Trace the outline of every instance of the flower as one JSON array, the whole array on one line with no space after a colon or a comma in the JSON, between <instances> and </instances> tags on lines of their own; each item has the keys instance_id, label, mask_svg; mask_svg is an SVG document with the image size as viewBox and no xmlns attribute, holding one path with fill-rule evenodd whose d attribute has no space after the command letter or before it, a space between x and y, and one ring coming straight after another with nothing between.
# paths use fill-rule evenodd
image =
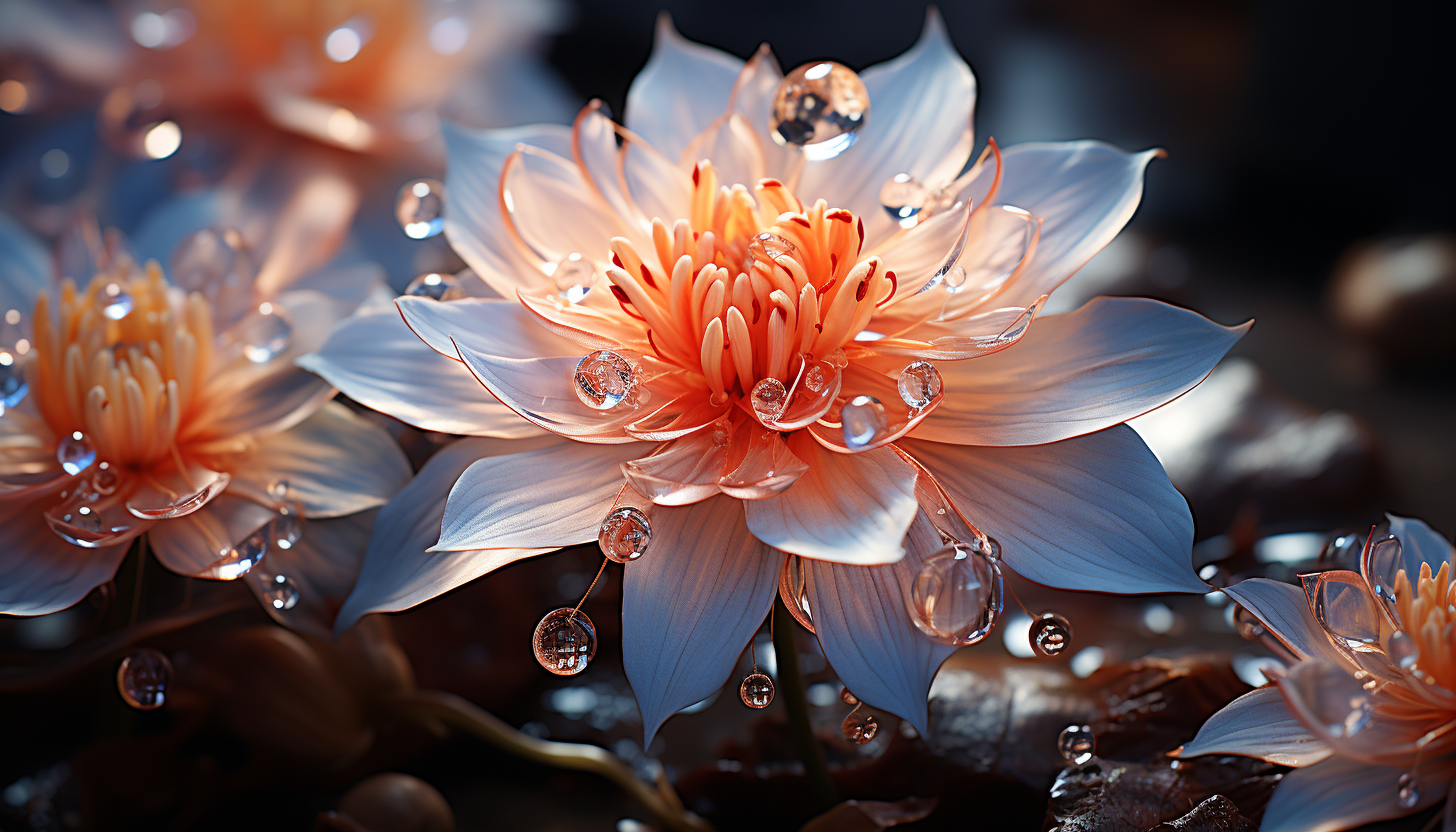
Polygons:
<instances>
[{"instance_id":1,"label":"flower","mask_svg":"<svg viewBox=\"0 0 1456 832\"><path fill-rule=\"evenodd\" d=\"M244 577L270 613L286 624L328 632L338 605L355 577L372 515L409 478L409 465L389 435L336 402L327 383L293 365L294 358L315 348L327 327L352 311L378 277L378 267L341 260L318 269L341 238L354 210L349 188L327 175L306 180L278 212L279 225L257 249L238 230L205 227L230 193L202 194L157 212L163 220L141 228L141 249L157 238L174 238L205 225L184 238L174 255L172 284L154 259L140 266L113 233L83 254L64 258L67 274L86 274L84 282L58 278L59 266L16 222L0 215L0 390L0 613L37 616L70 606L113 576L132 540L142 535L163 565L183 575L229 579ZM240 226L256 228L255 216L233 213Z\"/></svg>"},{"instance_id":2,"label":"flower","mask_svg":"<svg viewBox=\"0 0 1456 832\"><path fill-rule=\"evenodd\" d=\"M1389 516L1389 533L1372 533L1362 550L1360 571L1336 570L1302 576L1303 588L1262 578L1245 579L1223 591L1255 616L1290 659L1290 667L1274 681L1235 700L1208 720L1193 741L1173 753L1181 757L1215 754L1247 755L1296 768L1281 779L1263 815L1261 832L1331 832L1410 814L1446 799L1445 829L1456 822L1456 681L1456 593L1452 579L1453 546L1421 521Z\"/></svg>"},{"instance_id":3,"label":"flower","mask_svg":"<svg viewBox=\"0 0 1456 832\"><path fill-rule=\"evenodd\" d=\"M625 128L589 104L570 130L545 125L498 132L448 129L447 236L491 291L448 302L401 297L398 316L380 311L346 321L317 353L300 360L358 401L425 429L472 435L442 450L381 514L359 582L340 614L339 628L369 612L404 609L518 559L619 533L604 546L650 544L624 569L623 656L650 738L668 716L719 688L780 591L854 694L927 730L927 687L953 646L984 634L999 610L999 568L1058 587L1124 592L1206 591L1191 569L1192 517L1153 456L1124 421L1173 399L1202 379L1241 333L1164 303L1110 298L1029 325L1043 299L1115 235L1135 209L1150 152L1130 155L1096 142L1030 145L987 153L968 172L975 81L932 11L920 42L904 56L857 76L837 64L817 63L783 77L766 47L746 63L680 38L664 20L652 58L629 92ZM979 576L958 578L972 603L942 599L969 614L932 640L912 622L904 595L948 537ZM624 526L602 518L627 507L643 513ZM825 96L827 115L799 92Z\"/></svg>"}]
</instances>

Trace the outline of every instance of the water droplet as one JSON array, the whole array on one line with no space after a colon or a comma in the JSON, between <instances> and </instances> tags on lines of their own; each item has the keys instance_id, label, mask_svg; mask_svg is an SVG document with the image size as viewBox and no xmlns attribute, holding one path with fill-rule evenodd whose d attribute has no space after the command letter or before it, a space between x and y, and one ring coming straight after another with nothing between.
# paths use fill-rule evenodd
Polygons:
<instances>
[{"instance_id":1,"label":"water droplet","mask_svg":"<svg viewBox=\"0 0 1456 832\"><path fill-rule=\"evenodd\" d=\"M620 506L609 513L601 523L598 540L600 547L607 558L617 563L626 563L641 557L650 543L652 534L649 519L643 511L631 506Z\"/></svg>"},{"instance_id":2,"label":"water droplet","mask_svg":"<svg viewBox=\"0 0 1456 832\"><path fill-rule=\"evenodd\" d=\"M908 589L905 600L910 618L917 628L938 642L959 646L977 643L990 632L1000 611L1001 597L1001 579L998 568L980 552L953 542L929 556Z\"/></svg>"},{"instance_id":3,"label":"water droplet","mask_svg":"<svg viewBox=\"0 0 1456 832\"><path fill-rule=\"evenodd\" d=\"M840 419L845 442L851 450L861 450L871 444L888 430L888 419L882 403L874 397L861 395L856 396L842 407Z\"/></svg>"},{"instance_id":4,"label":"water droplet","mask_svg":"<svg viewBox=\"0 0 1456 832\"><path fill-rule=\"evenodd\" d=\"M945 274L942 279L947 291L953 294L958 292L965 286L967 279L967 274L964 268L959 265L955 265L949 270Z\"/></svg>"},{"instance_id":5,"label":"water droplet","mask_svg":"<svg viewBox=\"0 0 1456 832\"><path fill-rule=\"evenodd\" d=\"M1397 630L1391 634L1387 642L1386 652L1388 657L1401 669L1408 670L1414 666L1419 659L1419 649L1415 642L1402 631Z\"/></svg>"},{"instance_id":6,"label":"water droplet","mask_svg":"<svg viewBox=\"0 0 1456 832\"><path fill-rule=\"evenodd\" d=\"M442 273L427 273L418 276L411 281L406 288L404 294L410 296L422 297L439 301L454 301L466 297L466 293L455 276Z\"/></svg>"},{"instance_id":7,"label":"water droplet","mask_svg":"<svg viewBox=\"0 0 1456 832\"><path fill-rule=\"evenodd\" d=\"M281 307L269 302L264 302L240 321L235 330L234 334L242 345L243 353L248 360L258 364L266 363L277 357L288 348L294 330L289 314Z\"/></svg>"},{"instance_id":8,"label":"water droplet","mask_svg":"<svg viewBox=\"0 0 1456 832\"><path fill-rule=\"evenodd\" d=\"M270 544L282 550L288 550L294 548L303 537L303 513L300 506L296 503L279 506L278 515L266 526L266 531Z\"/></svg>"},{"instance_id":9,"label":"water droplet","mask_svg":"<svg viewBox=\"0 0 1456 832\"><path fill-rule=\"evenodd\" d=\"M56 459L67 474L74 475L91 466L96 461L96 452L81 432L75 431L61 439L57 446Z\"/></svg>"},{"instance_id":10,"label":"water droplet","mask_svg":"<svg viewBox=\"0 0 1456 832\"><path fill-rule=\"evenodd\" d=\"M285 575L277 574L267 584L262 593L266 602L276 610L290 610L296 606L300 598L300 594L295 583Z\"/></svg>"},{"instance_id":11,"label":"water droplet","mask_svg":"<svg viewBox=\"0 0 1456 832\"><path fill-rule=\"evenodd\" d=\"M124 286L116 282L110 282L102 287L99 294L99 299L102 305L102 315L111 321L118 321L129 315L134 310L134 300Z\"/></svg>"},{"instance_id":12,"label":"water droplet","mask_svg":"<svg viewBox=\"0 0 1456 832\"><path fill-rule=\"evenodd\" d=\"M1216 564L1211 563L1204 566L1198 571L1199 578L1216 590L1224 588L1229 585L1228 574L1223 568Z\"/></svg>"},{"instance_id":13,"label":"water droplet","mask_svg":"<svg viewBox=\"0 0 1456 832\"><path fill-rule=\"evenodd\" d=\"M613 351L599 350L583 357L577 364L574 375L577 395L584 404L596 410L608 410L623 402L633 390L636 384L636 375L633 367L627 359Z\"/></svg>"},{"instance_id":14,"label":"water droplet","mask_svg":"<svg viewBox=\"0 0 1456 832\"><path fill-rule=\"evenodd\" d=\"M817 363L810 366L805 373L804 380L804 385L810 392L817 393L823 390L827 379L826 374L822 366Z\"/></svg>"},{"instance_id":15,"label":"water droplet","mask_svg":"<svg viewBox=\"0 0 1456 832\"><path fill-rule=\"evenodd\" d=\"M286 499L290 491L290 483L285 479L280 479L272 481L268 486L267 490L270 495L276 499L281 500Z\"/></svg>"},{"instance_id":16,"label":"water droplet","mask_svg":"<svg viewBox=\"0 0 1456 832\"><path fill-rule=\"evenodd\" d=\"M188 292L197 292L211 303L219 320L231 322L241 318L251 304L253 282L257 272L252 256L240 232L231 228L206 228L191 234L174 248L170 261L169 276L173 284Z\"/></svg>"},{"instance_id":17,"label":"water droplet","mask_svg":"<svg viewBox=\"0 0 1456 832\"><path fill-rule=\"evenodd\" d=\"M1317 561L1327 567L1333 566L1338 568L1358 569L1360 558L1365 542L1365 536L1355 533L1338 533L1333 535L1322 550Z\"/></svg>"},{"instance_id":18,"label":"water droplet","mask_svg":"<svg viewBox=\"0 0 1456 832\"><path fill-rule=\"evenodd\" d=\"M740 696L744 704L755 709L761 709L766 707L774 700L775 688L772 679L765 674L755 672L744 678L740 686Z\"/></svg>"},{"instance_id":19,"label":"water droplet","mask_svg":"<svg viewBox=\"0 0 1456 832\"><path fill-rule=\"evenodd\" d=\"M749 243L749 252L754 258L765 261L772 261L781 256L793 256L797 254L797 248L792 242L771 232L762 232L755 236Z\"/></svg>"},{"instance_id":20,"label":"water droplet","mask_svg":"<svg viewBox=\"0 0 1456 832\"><path fill-rule=\"evenodd\" d=\"M573 252L561 260L552 274L558 293L571 303L580 303L590 290L596 278L596 270L592 263L579 253Z\"/></svg>"},{"instance_id":21,"label":"water droplet","mask_svg":"<svg viewBox=\"0 0 1456 832\"><path fill-rule=\"evenodd\" d=\"M907 366L900 372L897 385L901 397L907 406L918 410L926 407L939 400L943 391L943 378L935 367L928 362L918 361Z\"/></svg>"},{"instance_id":22,"label":"water droplet","mask_svg":"<svg viewBox=\"0 0 1456 832\"><path fill-rule=\"evenodd\" d=\"M395 209L396 218L406 235L414 239L424 239L435 236L443 230L444 218L444 185L438 180L423 178L406 183L398 192Z\"/></svg>"},{"instance_id":23,"label":"water droplet","mask_svg":"<svg viewBox=\"0 0 1456 832\"><path fill-rule=\"evenodd\" d=\"M847 67L834 62L815 62L800 66L786 75L777 87L771 107L769 127L771 136L781 145L800 147L808 161L817 161L833 158L851 146L857 138L857 131L866 123L870 108L868 92L859 76Z\"/></svg>"},{"instance_id":24,"label":"water droplet","mask_svg":"<svg viewBox=\"0 0 1456 832\"><path fill-rule=\"evenodd\" d=\"M926 205L929 196L927 188L918 179L907 173L898 173L882 185L879 196L883 207L902 227L909 228L917 224L918 216Z\"/></svg>"},{"instance_id":25,"label":"water droplet","mask_svg":"<svg viewBox=\"0 0 1456 832\"><path fill-rule=\"evenodd\" d=\"M165 704L166 692L172 678L172 665L166 655L152 648L144 648L131 654L122 660L117 672L117 683L119 692L125 702L134 709L146 711L158 709Z\"/></svg>"},{"instance_id":26,"label":"water droplet","mask_svg":"<svg viewBox=\"0 0 1456 832\"><path fill-rule=\"evenodd\" d=\"M787 403L787 390L783 382L773 378L763 378L755 384L750 395L750 403L756 415L764 422L772 422L778 419L783 413Z\"/></svg>"},{"instance_id":27,"label":"water droplet","mask_svg":"<svg viewBox=\"0 0 1456 832\"><path fill-rule=\"evenodd\" d=\"M1072 628L1068 619L1054 612L1044 612L1030 624L1028 638L1033 649L1038 655L1055 658L1063 654L1071 644Z\"/></svg>"},{"instance_id":28,"label":"water droplet","mask_svg":"<svg viewBox=\"0 0 1456 832\"><path fill-rule=\"evenodd\" d=\"M727 447L731 441L732 433L730 425L722 421L714 424L712 431L711 439L714 447L720 448Z\"/></svg>"},{"instance_id":29,"label":"water droplet","mask_svg":"<svg viewBox=\"0 0 1456 832\"><path fill-rule=\"evenodd\" d=\"M1058 749L1063 758L1068 762L1078 765L1082 765L1090 761L1095 753L1095 735L1089 725L1069 725L1061 731L1058 740Z\"/></svg>"},{"instance_id":30,"label":"water droplet","mask_svg":"<svg viewBox=\"0 0 1456 832\"><path fill-rule=\"evenodd\" d=\"M840 689L839 695L842 702L849 705L855 706L861 703L856 696L846 687Z\"/></svg>"},{"instance_id":31,"label":"water droplet","mask_svg":"<svg viewBox=\"0 0 1456 832\"><path fill-rule=\"evenodd\" d=\"M1404 809L1414 809L1422 799L1422 788L1412 773L1408 772L1401 775L1398 781L1398 790L1397 794L1399 806Z\"/></svg>"},{"instance_id":32,"label":"water droplet","mask_svg":"<svg viewBox=\"0 0 1456 832\"><path fill-rule=\"evenodd\" d=\"M875 716L870 713L861 714L862 706L857 705L845 718L841 724L841 732L844 738L857 745L862 745L871 741L878 734L879 724Z\"/></svg>"},{"instance_id":33,"label":"water droplet","mask_svg":"<svg viewBox=\"0 0 1456 832\"><path fill-rule=\"evenodd\" d=\"M268 527L255 531L208 566L200 577L229 581L238 579L253 569L266 557L269 547Z\"/></svg>"},{"instance_id":34,"label":"water droplet","mask_svg":"<svg viewBox=\"0 0 1456 832\"><path fill-rule=\"evenodd\" d=\"M98 465L98 469L91 481L92 489L100 495L107 496L114 494L119 484L120 478L108 462L103 462Z\"/></svg>"},{"instance_id":35,"label":"water droplet","mask_svg":"<svg viewBox=\"0 0 1456 832\"><path fill-rule=\"evenodd\" d=\"M16 407L28 393L28 382L23 369L20 365L19 358L13 351L4 347L0 347L0 416L8 408Z\"/></svg>"},{"instance_id":36,"label":"water droplet","mask_svg":"<svg viewBox=\"0 0 1456 832\"><path fill-rule=\"evenodd\" d=\"M540 620L533 634L533 650L536 658L543 668L556 675L574 675L583 671L594 656L596 648L596 635L593 624L585 614L572 608L560 608L549 613Z\"/></svg>"}]
</instances>

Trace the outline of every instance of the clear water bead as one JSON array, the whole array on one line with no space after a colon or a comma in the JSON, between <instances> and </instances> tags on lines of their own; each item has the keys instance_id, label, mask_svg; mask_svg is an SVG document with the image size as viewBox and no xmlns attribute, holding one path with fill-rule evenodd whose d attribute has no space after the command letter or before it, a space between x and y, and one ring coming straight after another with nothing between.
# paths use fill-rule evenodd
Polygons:
<instances>
[{"instance_id":1,"label":"clear water bead","mask_svg":"<svg viewBox=\"0 0 1456 832\"><path fill-rule=\"evenodd\" d=\"M955 265L945 273L942 279L947 291L953 294L958 292L965 286L967 279L967 274L964 268L959 265Z\"/></svg>"},{"instance_id":2,"label":"clear water bead","mask_svg":"<svg viewBox=\"0 0 1456 832\"><path fill-rule=\"evenodd\" d=\"M406 183L398 192L394 215L407 236L414 239L426 239L442 233L444 220L444 185L438 180L423 178Z\"/></svg>"},{"instance_id":3,"label":"clear water bead","mask_svg":"<svg viewBox=\"0 0 1456 832\"><path fill-rule=\"evenodd\" d=\"M418 276L409 283L404 292L408 296L422 297L439 301L454 301L466 297L466 293L455 276L442 273L427 273Z\"/></svg>"},{"instance_id":4,"label":"clear water bead","mask_svg":"<svg viewBox=\"0 0 1456 832\"><path fill-rule=\"evenodd\" d=\"M883 405L878 399L870 396L860 395L853 398L842 407L840 419L845 442L851 450L861 450L873 443L888 430L888 419Z\"/></svg>"},{"instance_id":5,"label":"clear water bead","mask_svg":"<svg viewBox=\"0 0 1456 832\"><path fill-rule=\"evenodd\" d=\"M1397 630L1391 634L1387 642L1386 651L1388 657L1401 669L1408 670L1415 666L1419 659L1419 649L1415 642L1402 631Z\"/></svg>"},{"instance_id":6,"label":"clear water bead","mask_svg":"<svg viewBox=\"0 0 1456 832\"><path fill-rule=\"evenodd\" d=\"M1089 725L1069 725L1061 731L1058 740L1058 749L1063 758L1068 762L1078 765L1082 765L1090 761L1095 753L1095 735Z\"/></svg>"},{"instance_id":7,"label":"clear water bead","mask_svg":"<svg viewBox=\"0 0 1456 832\"><path fill-rule=\"evenodd\" d=\"M827 379L826 373L823 367L819 363L814 363L806 370L803 382L806 389L813 393L817 393L824 389Z\"/></svg>"},{"instance_id":8,"label":"clear water bead","mask_svg":"<svg viewBox=\"0 0 1456 832\"><path fill-rule=\"evenodd\" d=\"M293 327L290 316L283 308L270 302L264 302L240 321L235 330L235 334L242 346L243 353L249 361L259 364L267 363L282 354L288 347L293 334Z\"/></svg>"},{"instance_id":9,"label":"clear water bead","mask_svg":"<svg viewBox=\"0 0 1456 832\"><path fill-rule=\"evenodd\" d=\"M253 282L257 272L253 258L240 232L231 228L206 228L193 233L176 246L171 255L169 276L173 284L188 292L197 292L210 302L221 320L232 321L244 315L252 299Z\"/></svg>"},{"instance_id":10,"label":"clear water bead","mask_svg":"<svg viewBox=\"0 0 1456 832\"><path fill-rule=\"evenodd\" d=\"M650 544L652 533L649 519L643 511L631 506L620 506L609 513L601 523L598 540L600 548L608 559L620 563L626 563L641 557Z\"/></svg>"},{"instance_id":11,"label":"clear water bead","mask_svg":"<svg viewBox=\"0 0 1456 832\"><path fill-rule=\"evenodd\" d=\"M118 691L126 703L134 709L148 711L160 708L165 704L166 692L172 678L172 665L166 655L152 648L144 648L129 655L122 660L117 672Z\"/></svg>"},{"instance_id":12,"label":"clear water bead","mask_svg":"<svg viewBox=\"0 0 1456 832\"><path fill-rule=\"evenodd\" d=\"M1067 618L1054 612L1044 612L1031 623L1028 636L1032 648L1037 655L1053 658L1063 655L1071 644L1072 628Z\"/></svg>"},{"instance_id":13,"label":"clear water bead","mask_svg":"<svg viewBox=\"0 0 1456 832\"><path fill-rule=\"evenodd\" d=\"M290 483L285 479L278 479L269 483L267 490L270 496L276 499L281 500L286 499L290 492Z\"/></svg>"},{"instance_id":14,"label":"clear water bead","mask_svg":"<svg viewBox=\"0 0 1456 832\"><path fill-rule=\"evenodd\" d=\"M101 462L97 471L91 480L91 486L93 491L102 496L109 496L115 493L120 483L120 477L108 462Z\"/></svg>"},{"instance_id":15,"label":"clear water bead","mask_svg":"<svg viewBox=\"0 0 1456 832\"><path fill-rule=\"evenodd\" d=\"M278 508L278 514L265 528L269 543L283 550L289 550L298 544L303 535L303 513L301 507L297 504L284 504Z\"/></svg>"},{"instance_id":16,"label":"clear water bead","mask_svg":"<svg viewBox=\"0 0 1456 832\"><path fill-rule=\"evenodd\" d=\"M843 64L825 61L805 64L788 73L778 85L771 106L769 128L771 136L781 145L801 148L807 161L819 161L835 157L851 146L869 116L870 104L867 89L858 75Z\"/></svg>"},{"instance_id":17,"label":"clear water bead","mask_svg":"<svg viewBox=\"0 0 1456 832\"><path fill-rule=\"evenodd\" d=\"M598 410L608 410L622 403L632 392L637 383L634 368L626 358L610 350L599 350L585 356L578 362L574 374L576 392L580 400L590 408Z\"/></svg>"},{"instance_id":18,"label":"clear water bead","mask_svg":"<svg viewBox=\"0 0 1456 832\"><path fill-rule=\"evenodd\" d=\"M763 378L755 384L750 394L750 403L756 415L764 422L772 422L777 420L783 413L787 404L787 390L783 382L773 378Z\"/></svg>"},{"instance_id":19,"label":"clear water bead","mask_svg":"<svg viewBox=\"0 0 1456 832\"><path fill-rule=\"evenodd\" d=\"M770 232L762 232L755 236L749 243L749 252L756 259L767 261L772 261L781 256L793 256L797 254L797 248L793 243L786 239Z\"/></svg>"},{"instance_id":20,"label":"clear water bead","mask_svg":"<svg viewBox=\"0 0 1456 832\"><path fill-rule=\"evenodd\" d=\"M841 733L844 738L857 745L861 745L870 742L878 734L879 724L875 716L870 713L861 713L863 706L857 706L845 718L841 724Z\"/></svg>"},{"instance_id":21,"label":"clear water bead","mask_svg":"<svg viewBox=\"0 0 1456 832\"><path fill-rule=\"evenodd\" d=\"M300 599L300 593L295 583L285 575L279 574L268 581L263 591L264 600L274 609L280 611L293 609L298 603Z\"/></svg>"},{"instance_id":22,"label":"clear water bead","mask_svg":"<svg viewBox=\"0 0 1456 832\"><path fill-rule=\"evenodd\" d=\"M58 462L66 473L70 475L75 475L91 466L96 460L96 452L81 432L75 431L61 439L58 444L56 454Z\"/></svg>"},{"instance_id":23,"label":"clear water bead","mask_svg":"<svg viewBox=\"0 0 1456 832\"><path fill-rule=\"evenodd\" d=\"M98 297L102 304L102 313L105 318L114 321L118 321L128 316L134 310L134 299L120 283L112 282L103 286Z\"/></svg>"},{"instance_id":24,"label":"clear water bead","mask_svg":"<svg viewBox=\"0 0 1456 832\"><path fill-rule=\"evenodd\" d=\"M588 616L580 611L569 607L554 610L543 617L536 627L533 636L533 651L537 661L549 672L564 676L577 674L585 669L594 656L596 648L596 635L594 627Z\"/></svg>"},{"instance_id":25,"label":"clear water bead","mask_svg":"<svg viewBox=\"0 0 1456 832\"><path fill-rule=\"evenodd\" d=\"M923 183L908 173L898 173L882 185L879 196L882 205L890 216L905 228L912 227L918 223L918 216L927 204L929 192Z\"/></svg>"},{"instance_id":26,"label":"clear water bead","mask_svg":"<svg viewBox=\"0 0 1456 832\"><path fill-rule=\"evenodd\" d=\"M740 697L744 704L755 709L761 709L766 707L774 700L775 688L772 679L765 674L755 672L744 678L740 686Z\"/></svg>"},{"instance_id":27,"label":"clear water bead","mask_svg":"<svg viewBox=\"0 0 1456 832\"><path fill-rule=\"evenodd\" d=\"M572 304L580 303L590 290L596 278L596 270L592 263L579 253L573 252L558 262L552 277L559 294Z\"/></svg>"},{"instance_id":28,"label":"clear water bead","mask_svg":"<svg viewBox=\"0 0 1456 832\"><path fill-rule=\"evenodd\" d=\"M269 548L269 536L267 526L255 531L242 541L225 552L198 577L229 581L239 579L258 565L267 555Z\"/></svg>"},{"instance_id":29,"label":"clear water bead","mask_svg":"<svg viewBox=\"0 0 1456 832\"><path fill-rule=\"evenodd\" d=\"M1420 803L1422 792L1420 785L1412 773L1407 772L1401 775L1398 781L1397 797L1399 806L1404 809L1413 809Z\"/></svg>"},{"instance_id":30,"label":"clear water bead","mask_svg":"<svg viewBox=\"0 0 1456 832\"><path fill-rule=\"evenodd\" d=\"M982 554L952 542L928 557L910 587L906 598L907 610L912 622L919 630L938 642L959 646L972 644L984 638L994 622L993 606L996 600L996 585L999 579L995 565Z\"/></svg>"},{"instance_id":31,"label":"clear water bead","mask_svg":"<svg viewBox=\"0 0 1456 832\"><path fill-rule=\"evenodd\" d=\"M918 361L907 366L900 372L897 383L899 394L906 405L917 410L924 408L939 400L943 392L943 378L935 367L928 362Z\"/></svg>"}]
</instances>

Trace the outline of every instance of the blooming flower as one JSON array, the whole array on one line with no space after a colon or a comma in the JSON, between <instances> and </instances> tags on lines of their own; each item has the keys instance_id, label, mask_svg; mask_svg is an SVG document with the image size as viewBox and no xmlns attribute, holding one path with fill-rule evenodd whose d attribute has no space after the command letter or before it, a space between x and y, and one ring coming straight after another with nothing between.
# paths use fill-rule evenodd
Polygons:
<instances>
[{"instance_id":1,"label":"blooming flower","mask_svg":"<svg viewBox=\"0 0 1456 832\"><path fill-rule=\"evenodd\" d=\"M920 42L902 57L858 75L825 61L783 76L765 47L746 63L682 39L664 21L652 59L629 91L624 128L590 104L570 129L540 126L497 132L448 129L447 236L492 292L450 301L401 297L398 316L380 311L346 321L318 352L301 360L358 401L425 429L472 435L441 451L381 514L359 582L340 615L339 628L372 611L404 609L522 557L597 539L624 566L623 663L651 737L668 716L718 689L780 592L853 693L926 729L928 686L942 660L995 623L1000 567L1057 587L1126 592L1203 591L1190 566L1191 516L1152 455L1124 421L1182 394L1204 377L1241 333L1159 302L1111 298L1030 325L1042 300L1116 234L1139 202L1142 170L1155 153L1128 154L1092 141L994 150L969 169L975 81L933 12ZM938 557L941 578L970 594L917 596L913 583L948 538L963 546L959 560Z\"/></svg>"},{"instance_id":2,"label":"blooming flower","mask_svg":"<svg viewBox=\"0 0 1456 832\"><path fill-rule=\"evenodd\" d=\"M183 575L230 579L245 576L268 610L286 623L328 632L335 610L354 580L371 516L408 478L409 466L390 436L335 402L328 384L292 364L295 357L316 347L327 327L354 309L378 275L377 267L340 262L318 269L352 218L353 200L341 182L324 177L309 180L278 213L280 225L261 249L255 281L248 247L238 230L201 230L187 237L173 258L173 284L154 260L140 266L113 237L90 251L84 281L63 278L45 250L9 218L0 216L0 479L0 613L34 616L68 607L111 578L133 539L142 534L164 566ZM185 201L186 221L207 223L222 195ZM160 212L173 220L141 230L146 238L177 236L176 209Z\"/></svg>"},{"instance_id":3,"label":"blooming flower","mask_svg":"<svg viewBox=\"0 0 1456 832\"><path fill-rule=\"evenodd\" d=\"M1185 757L1219 753L1252 756L1296 768L1283 777L1264 812L1261 832L1332 832L1413 813L1446 799L1444 830L1456 829L1456 697L1456 638L1456 593L1452 579L1453 546L1421 521L1390 516L1388 534L1371 535L1361 555L1360 571L1337 570L1303 576L1303 588L1255 577L1223 590L1256 617L1292 660L1286 674L1230 703L1207 721L1194 740L1174 754Z\"/></svg>"}]
</instances>

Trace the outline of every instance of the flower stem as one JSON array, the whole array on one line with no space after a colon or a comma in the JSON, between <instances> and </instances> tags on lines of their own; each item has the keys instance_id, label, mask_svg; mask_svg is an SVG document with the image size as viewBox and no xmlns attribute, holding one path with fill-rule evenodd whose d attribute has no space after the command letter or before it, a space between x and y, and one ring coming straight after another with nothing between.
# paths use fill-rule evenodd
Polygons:
<instances>
[{"instance_id":1,"label":"flower stem","mask_svg":"<svg viewBox=\"0 0 1456 832\"><path fill-rule=\"evenodd\" d=\"M837 790L830 776L822 748L814 734L809 715L805 684L799 669L795 635L796 622L782 603L776 601L773 609L774 623L773 639L778 673L778 683L787 712L791 738L804 766L815 814L827 811L839 802Z\"/></svg>"},{"instance_id":2,"label":"flower stem","mask_svg":"<svg viewBox=\"0 0 1456 832\"><path fill-rule=\"evenodd\" d=\"M643 782L626 763L606 750L595 745L549 741L525 735L493 715L457 695L437 690L419 690L392 702L400 713L426 723L441 723L472 735L528 761L555 767L596 773L608 779L644 806L669 828L683 832L711 832L712 828L705 820L685 809L665 775L659 771L657 789Z\"/></svg>"}]
</instances>

